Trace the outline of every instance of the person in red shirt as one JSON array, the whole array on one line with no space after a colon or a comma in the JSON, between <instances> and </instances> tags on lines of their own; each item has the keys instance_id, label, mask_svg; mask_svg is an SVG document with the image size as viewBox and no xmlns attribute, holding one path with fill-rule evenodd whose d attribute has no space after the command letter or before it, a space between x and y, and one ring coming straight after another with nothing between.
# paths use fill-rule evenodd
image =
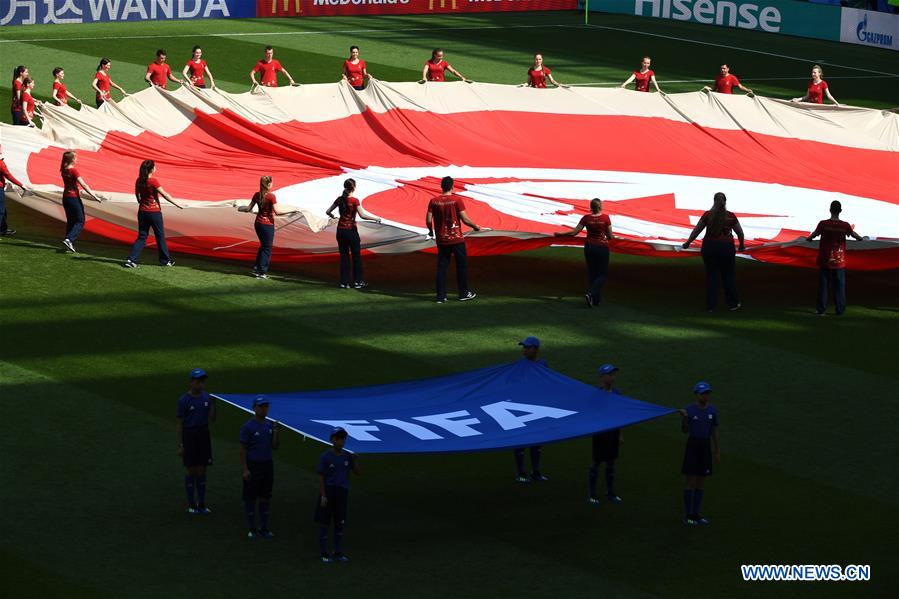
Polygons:
<instances>
[{"instance_id":1,"label":"person in red shirt","mask_svg":"<svg viewBox=\"0 0 899 599\"><path fill-rule=\"evenodd\" d=\"M29 76L29 70L23 65L15 66L11 87L11 108L12 118L11 123L14 125L27 125L28 122L22 111L21 94L23 87L23 80Z\"/></svg>"},{"instance_id":2,"label":"person in red shirt","mask_svg":"<svg viewBox=\"0 0 899 599\"><path fill-rule=\"evenodd\" d=\"M16 234L16 230L8 228L6 204L5 197L7 181L11 189L13 184L19 187L23 196L26 191L24 186L9 170L2 156L2 148L0 148L0 236L11 236Z\"/></svg>"},{"instance_id":3,"label":"person in red shirt","mask_svg":"<svg viewBox=\"0 0 899 599\"><path fill-rule=\"evenodd\" d=\"M84 227L85 217L84 208L79 189L83 189L97 202L103 202L98 194L94 193L81 176L76 167L77 155L75 151L65 151L62 156L60 170L63 181L63 193L62 202L66 217L66 233L62 244L66 250L73 253L77 252L73 244Z\"/></svg>"},{"instance_id":4,"label":"person in red shirt","mask_svg":"<svg viewBox=\"0 0 899 599\"><path fill-rule=\"evenodd\" d=\"M714 197L713 207L702 215L688 238L681 246L686 250L702 231L706 230L701 249L706 275L706 292L707 308L710 313L716 311L719 280L723 283L727 307L732 311L740 309L741 305L735 281L735 251L733 241L733 231L737 234L740 253L745 251L743 230L735 214L726 210L726 195L718 191Z\"/></svg>"},{"instance_id":5,"label":"person in red shirt","mask_svg":"<svg viewBox=\"0 0 899 599\"><path fill-rule=\"evenodd\" d=\"M52 89L52 98L54 103L59 106L67 106L69 98L76 101L81 106L82 101L69 92L64 82L65 72L62 67L57 67L53 69L54 81Z\"/></svg>"},{"instance_id":6,"label":"person in red shirt","mask_svg":"<svg viewBox=\"0 0 899 599\"><path fill-rule=\"evenodd\" d=\"M554 80L551 69L543 64L543 58L542 54L538 53L534 56L534 65L528 69L528 80L526 84L522 84L522 87L527 86L529 87L545 89L547 79L557 87L567 87Z\"/></svg>"},{"instance_id":7,"label":"person in red shirt","mask_svg":"<svg viewBox=\"0 0 899 599\"><path fill-rule=\"evenodd\" d=\"M418 83L435 82L444 82L445 78L445 71L448 71L460 79L465 82L472 83L456 70L449 63L444 60L444 51L440 48L434 48L431 59L425 62L422 71L422 78Z\"/></svg>"},{"instance_id":8,"label":"person in red shirt","mask_svg":"<svg viewBox=\"0 0 899 599\"><path fill-rule=\"evenodd\" d=\"M109 74L111 67L111 61L105 57L100 60L97 68L95 77L92 82L92 86L96 93L96 105L99 109L104 102L112 101L111 94L111 86L120 91L125 96L130 95L112 80Z\"/></svg>"},{"instance_id":9,"label":"person in red shirt","mask_svg":"<svg viewBox=\"0 0 899 599\"><path fill-rule=\"evenodd\" d=\"M448 176L441 180L441 195L434 197L429 201L426 217L426 224L430 237L436 237L437 253L438 258L436 283L437 303L444 303L446 299L446 274L452 257L455 255L459 301L467 301L475 298L476 294L468 288L468 270L466 246L461 227L462 222L477 232L481 230L465 213L465 206L461 198L453 193L454 180Z\"/></svg>"},{"instance_id":10,"label":"person in red shirt","mask_svg":"<svg viewBox=\"0 0 899 599\"><path fill-rule=\"evenodd\" d=\"M642 58L640 69L633 71L629 78L625 82L620 85L621 89L627 87L632 81L636 82L635 87L635 91L642 92L649 92L649 84L652 83L657 92L661 92L654 73L650 68L651 64L651 59L648 55Z\"/></svg>"},{"instance_id":11,"label":"person in red shirt","mask_svg":"<svg viewBox=\"0 0 899 599\"><path fill-rule=\"evenodd\" d=\"M593 198L590 203L591 213L583 216L575 227L567 231L554 233L556 237L575 236L579 234L582 229L587 228L587 235L584 245L584 254L588 271L588 290L584 296L588 307L598 306L601 301L602 290L608 278L608 268L610 255L609 244L614 238L610 219L608 215L602 213L602 201L598 198Z\"/></svg>"},{"instance_id":12,"label":"person in red shirt","mask_svg":"<svg viewBox=\"0 0 899 599\"><path fill-rule=\"evenodd\" d=\"M808 84L806 96L792 99L793 102L808 102L812 103L823 104L824 95L836 106L841 106L830 93L828 84L823 79L823 69L818 65L814 65L811 74L811 79Z\"/></svg>"},{"instance_id":13,"label":"person in red shirt","mask_svg":"<svg viewBox=\"0 0 899 599\"><path fill-rule=\"evenodd\" d=\"M137 268L140 255L144 247L151 228L152 228L158 252L158 259L161 266L170 267L174 265L167 248L162 211L159 198L161 196L179 209L183 209L161 186L158 180L154 176L156 168L154 160L144 160L141 164L138 177L135 183L135 197L139 205L138 214L138 236L132 246L129 256L124 264L125 268Z\"/></svg>"},{"instance_id":14,"label":"person in red shirt","mask_svg":"<svg viewBox=\"0 0 899 599\"><path fill-rule=\"evenodd\" d=\"M277 73L282 72L288 77L291 86L296 85L294 80L286 69L284 69L280 62L273 58L274 51L272 46L266 46L265 51L264 58L258 61L249 74L254 86L277 87ZM257 81L256 76L257 71L262 73L261 82Z\"/></svg>"},{"instance_id":15,"label":"person in red shirt","mask_svg":"<svg viewBox=\"0 0 899 599\"><path fill-rule=\"evenodd\" d=\"M254 226L260 245L252 273L257 278L266 279L271 259L272 253L275 229L275 216L289 214L295 211L278 204L275 194L271 193L272 185L272 176L261 176L259 191L255 193L247 206L238 207L239 212L252 212L254 207L259 207Z\"/></svg>"},{"instance_id":16,"label":"person in red shirt","mask_svg":"<svg viewBox=\"0 0 899 599\"><path fill-rule=\"evenodd\" d=\"M21 93L22 114L23 114L26 120L26 125L30 127L35 127L34 119L35 113L35 106L42 104L42 102L35 100L32 95L32 91L34 87L34 81L30 78L24 78Z\"/></svg>"},{"instance_id":17,"label":"person in red shirt","mask_svg":"<svg viewBox=\"0 0 899 599\"><path fill-rule=\"evenodd\" d=\"M358 199L352 195L356 188L355 179L349 178L344 183L343 193L333 202L326 212L329 218L334 218L333 211L338 208L339 214L336 236L340 255L340 288L347 289L350 285L350 257L352 253L352 261L353 285L358 290L367 286L363 276L363 268L361 256L361 242L356 223L357 215L363 219L381 223L381 219L367 212L361 205Z\"/></svg>"},{"instance_id":18,"label":"person in red shirt","mask_svg":"<svg viewBox=\"0 0 899 599\"><path fill-rule=\"evenodd\" d=\"M346 81L355 89L360 91L364 89L365 81L371 77L367 72L366 62L360 58L360 51L358 46L354 45L350 47L350 57L343 64L343 72L342 79Z\"/></svg>"},{"instance_id":19,"label":"person in red shirt","mask_svg":"<svg viewBox=\"0 0 899 599\"><path fill-rule=\"evenodd\" d=\"M819 280L817 294L816 315L825 316L828 300L828 287L832 284L836 315L842 315L846 307L845 280L846 254L846 237L852 237L859 241L867 239L855 232L849 223L839 218L842 210L841 203L835 200L830 204L830 218L819 222L816 228L807 238L807 242L812 242L816 237L821 236L817 260L819 268Z\"/></svg>"},{"instance_id":20,"label":"person in red shirt","mask_svg":"<svg viewBox=\"0 0 899 599\"><path fill-rule=\"evenodd\" d=\"M708 92L713 91L724 94L732 94L732 89L736 87L748 94L752 95L754 91L742 85L739 79L734 75L730 73L728 64L722 64L720 68L720 73L715 79L715 89L713 90L708 86L704 86L703 90Z\"/></svg>"},{"instance_id":21,"label":"person in red shirt","mask_svg":"<svg viewBox=\"0 0 899 599\"><path fill-rule=\"evenodd\" d=\"M154 86L166 89L168 80L181 84L184 82L173 75L170 67L167 63L167 54L165 50L159 49L156 53L156 59L148 65L145 80L151 87Z\"/></svg>"},{"instance_id":22,"label":"person in red shirt","mask_svg":"<svg viewBox=\"0 0 899 599\"><path fill-rule=\"evenodd\" d=\"M211 89L216 89L215 83L212 75L205 60L202 59L202 48L199 46L194 46L192 50L192 57L185 65L182 71L183 77L191 84L198 88L202 89L206 88L206 83L205 78L208 77Z\"/></svg>"}]
</instances>

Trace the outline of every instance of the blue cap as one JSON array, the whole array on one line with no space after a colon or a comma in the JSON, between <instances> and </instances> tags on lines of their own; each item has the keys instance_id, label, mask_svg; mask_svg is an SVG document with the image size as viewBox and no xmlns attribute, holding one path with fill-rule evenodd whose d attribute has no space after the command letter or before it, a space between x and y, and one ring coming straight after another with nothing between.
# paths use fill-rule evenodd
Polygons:
<instances>
[{"instance_id":1,"label":"blue cap","mask_svg":"<svg viewBox=\"0 0 899 599\"><path fill-rule=\"evenodd\" d=\"M346 430L344 428L340 427L336 427L331 430L330 438L332 438L336 436L347 436L348 434Z\"/></svg>"},{"instance_id":2,"label":"blue cap","mask_svg":"<svg viewBox=\"0 0 899 599\"><path fill-rule=\"evenodd\" d=\"M524 339L520 341L518 345L526 347L532 347L539 348L541 344L539 339L534 336L529 336Z\"/></svg>"},{"instance_id":3,"label":"blue cap","mask_svg":"<svg viewBox=\"0 0 899 599\"><path fill-rule=\"evenodd\" d=\"M256 407L262 405L268 405L272 402L264 395L259 395L254 398L252 403L252 407Z\"/></svg>"},{"instance_id":4,"label":"blue cap","mask_svg":"<svg viewBox=\"0 0 899 599\"><path fill-rule=\"evenodd\" d=\"M700 381L694 385L693 392L699 394L711 393L711 388L710 384L704 381Z\"/></svg>"},{"instance_id":5,"label":"blue cap","mask_svg":"<svg viewBox=\"0 0 899 599\"><path fill-rule=\"evenodd\" d=\"M606 363L599 367L598 372L602 375L606 375L615 372L619 371L620 369L612 364Z\"/></svg>"},{"instance_id":6,"label":"blue cap","mask_svg":"<svg viewBox=\"0 0 899 599\"><path fill-rule=\"evenodd\" d=\"M209 378L205 371L201 368L194 368L190 373L190 380L197 379L202 379Z\"/></svg>"}]
</instances>

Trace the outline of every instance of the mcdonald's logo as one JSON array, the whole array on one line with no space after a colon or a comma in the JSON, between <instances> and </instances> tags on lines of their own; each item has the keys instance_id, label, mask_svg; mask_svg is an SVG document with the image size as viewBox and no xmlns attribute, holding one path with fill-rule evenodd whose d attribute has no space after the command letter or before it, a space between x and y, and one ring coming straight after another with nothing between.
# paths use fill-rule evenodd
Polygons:
<instances>
[{"instance_id":1,"label":"mcdonald's logo","mask_svg":"<svg viewBox=\"0 0 899 599\"><path fill-rule=\"evenodd\" d=\"M271 16L278 16L278 0L272 0L271 5ZM298 15L302 13L301 6L301 0L293 0L294 8L294 14ZM283 14L287 14L290 9L291 0L283 0Z\"/></svg>"},{"instance_id":2,"label":"mcdonald's logo","mask_svg":"<svg viewBox=\"0 0 899 599\"><path fill-rule=\"evenodd\" d=\"M429 0L429 10L433 11L435 7L435 0ZM457 7L457 0L451 0L451 9L456 11ZM446 8L446 0L439 0L439 8Z\"/></svg>"}]
</instances>

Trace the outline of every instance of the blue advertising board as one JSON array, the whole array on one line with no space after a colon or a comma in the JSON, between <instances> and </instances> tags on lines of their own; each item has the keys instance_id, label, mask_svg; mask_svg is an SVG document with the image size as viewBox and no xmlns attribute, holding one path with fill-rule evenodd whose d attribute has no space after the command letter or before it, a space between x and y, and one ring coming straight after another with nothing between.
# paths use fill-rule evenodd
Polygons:
<instances>
[{"instance_id":1,"label":"blue advertising board","mask_svg":"<svg viewBox=\"0 0 899 599\"><path fill-rule=\"evenodd\" d=\"M0 0L0 26L51 24L73 24L103 22L226 18L256 17L256 3L252 0Z\"/></svg>"}]
</instances>

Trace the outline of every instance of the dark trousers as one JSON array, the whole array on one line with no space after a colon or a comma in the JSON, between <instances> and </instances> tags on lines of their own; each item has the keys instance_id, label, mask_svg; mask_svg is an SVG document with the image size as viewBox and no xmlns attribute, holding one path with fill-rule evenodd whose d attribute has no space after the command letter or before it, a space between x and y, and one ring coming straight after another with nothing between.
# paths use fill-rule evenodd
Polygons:
<instances>
[{"instance_id":1,"label":"dark trousers","mask_svg":"<svg viewBox=\"0 0 899 599\"><path fill-rule=\"evenodd\" d=\"M704 240L702 246L701 253L705 268L706 276L706 300L708 310L716 309L719 281L723 284L727 306L733 309L740 302L735 281L735 249L732 240Z\"/></svg>"},{"instance_id":2,"label":"dark trousers","mask_svg":"<svg viewBox=\"0 0 899 599\"><path fill-rule=\"evenodd\" d=\"M255 266L255 270L260 273L264 274L268 272L271 259L274 238L275 228L274 224L265 224L256 222L254 226L259 242L260 246L257 252Z\"/></svg>"},{"instance_id":3,"label":"dark trousers","mask_svg":"<svg viewBox=\"0 0 899 599\"><path fill-rule=\"evenodd\" d=\"M170 261L170 256L166 244L162 212L156 212L138 211L138 236L133 245L129 256L129 260L136 263L144 247L151 228L152 228L158 251L158 255L159 263L163 265Z\"/></svg>"},{"instance_id":4,"label":"dark trousers","mask_svg":"<svg viewBox=\"0 0 899 599\"><path fill-rule=\"evenodd\" d=\"M65 238L74 243L84 226L85 220L84 206L80 197L63 197L63 205L66 216L66 231Z\"/></svg>"},{"instance_id":5,"label":"dark trousers","mask_svg":"<svg viewBox=\"0 0 899 599\"><path fill-rule=\"evenodd\" d=\"M97 96L95 100L96 106L98 109L104 104L105 100L104 100L98 96Z\"/></svg>"},{"instance_id":6,"label":"dark trousers","mask_svg":"<svg viewBox=\"0 0 899 599\"><path fill-rule=\"evenodd\" d=\"M8 229L7 216L7 212L5 198L5 190L1 184L0 187L0 236L6 233Z\"/></svg>"},{"instance_id":7,"label":"dark trousers","mask_svg":"<svg viewBox=\"0 0 899 599\"><path fill-rule=\"evenodd\" d=\"M437 246L437 268L436 285L437 299L446 299L446 274L452 257L455 257L456 264L457 282L459 297L461 298L467 295L469 291L468 284L468 267L466 246L464 242L456 244Z\"/></svg>"},{"instance_id":8,"label":"dark trousers","mask_svg":"<svg viewBox=\"0 0 899 599\"><path fill-rule=\"evenodd\" d=\"M26 126L29 124L24 112L25 111L12 111L12 125Z\"/></svg>"},{"instance_id":9,"label":"dark trousers","mask_svg":"<svg viewBox=\"0 0 899 599\"><path fill-rule=\"evenodd\" d=\"M835 309L837 315L842 315L846 307L845 269L841 268L837 269L819 268L819 278L817 294L817 304L816 309L818 313L825 313L828 302L828 287L832 284Z\"/></svg>"},{"instance_id":10,"label":"dark trousers","mask_svg":"<svg viewBox=\"0 0 899 599\"><path fill-rule=\"evenodd\" d=\"M542 449L542 446L532 446L527 448L529 451L533 473L538 474L540 473L540 461ZM526 476L525 455L525 448L517 448L513 451L515 459L517 472L519 476Z\"/></svg>"},{"instance_id":11,"label":"dark trousers","mask_svg":"<svg viewBox=\"0 0 899 599\"><path fill-rule=\"evenodd\" d=\"M347 286L350 282L350 263L352 254L352 266L353 282L358 283L363 282L363 268L361 256L361 243L357 228L347 229L343 229L337 228L336 237L340 254L340 283Z\"/></svg>"},{"instance_id":12,"label":"dark trousers","mask_svg":"<svg viewBox=\"0 0 899 599\"><path fill-rule=\"evenodd\" d=\"M607 246L585 243L584 248L584 253L588 271L588 289L596 305L601 299L602 289L608 278L608 269L610 253Z\"/></svg>"}]
</instances>

